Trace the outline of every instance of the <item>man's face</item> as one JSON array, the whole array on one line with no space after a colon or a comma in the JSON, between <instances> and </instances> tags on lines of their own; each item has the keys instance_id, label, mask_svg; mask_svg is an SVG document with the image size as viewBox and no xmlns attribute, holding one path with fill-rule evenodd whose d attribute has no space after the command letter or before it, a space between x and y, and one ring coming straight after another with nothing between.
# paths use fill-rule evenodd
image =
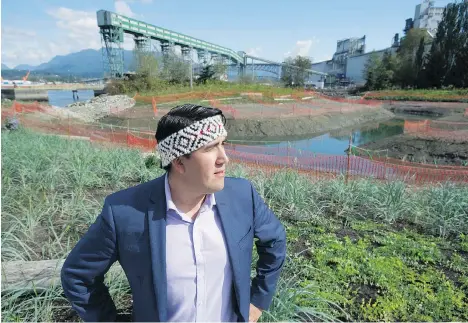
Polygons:
<instances>
[{"instance_id":1,"label":"man's face","mask_svg":"<svg viewBox=\"0 0 468 323\"><path fill-rule=\"evenodd\" d=\"M224 186L225 169L229 160L224 149L224 142L227 138L223 136L213 141L193 152L189 158L182 157L183 165L183 176L189 186L193 189L200 190L200 194L210 194L222 190Z\"/></svg>"}]
</instances>

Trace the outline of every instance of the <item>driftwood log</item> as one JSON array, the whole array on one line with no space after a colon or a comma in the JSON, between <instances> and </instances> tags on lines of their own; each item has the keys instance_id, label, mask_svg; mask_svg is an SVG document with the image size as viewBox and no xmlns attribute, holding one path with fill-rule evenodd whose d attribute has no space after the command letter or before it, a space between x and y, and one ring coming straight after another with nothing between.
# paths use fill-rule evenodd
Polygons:
<instances>
[{"instance_id":1,"label":"driftwood log","mask_svg":"<svg viewBox=\"0 0 468 323\"><path fill-rule=\"evenodd\" d=\"M25 289L32 290L40 290L47 289L53 286L61 286L60 273L64 260L58 259L53 260L31 261L18 261L2 262L1 288L2 292L9 290ZM123 272L119 264L115 263L109 270L108 274L119 274Z\"/></svg>"}]
</instances>

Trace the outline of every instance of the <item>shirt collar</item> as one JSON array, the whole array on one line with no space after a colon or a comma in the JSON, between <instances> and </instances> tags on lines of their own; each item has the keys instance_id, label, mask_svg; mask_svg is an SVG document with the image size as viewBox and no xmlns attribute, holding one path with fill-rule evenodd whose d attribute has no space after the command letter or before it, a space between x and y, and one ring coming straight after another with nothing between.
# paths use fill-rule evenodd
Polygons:
<instances>
[{"instance_id":1,"label":"shirt collar","mask_svg":"<svg viewBox=\"0 0 468 323\"><path fill-rule=\"evenodd\" d=\"M173 202L171 193L168 181L168 173L166 173L165 178L165 187L166 207L166 211L167 213L171 209L175 211L179 214L183 214L183 212L180 212ZM201 207L206 206L210 209L216 204L215 196L212 192L211 194L207 194L204 202Z\"/></svg>"}]
</instances>

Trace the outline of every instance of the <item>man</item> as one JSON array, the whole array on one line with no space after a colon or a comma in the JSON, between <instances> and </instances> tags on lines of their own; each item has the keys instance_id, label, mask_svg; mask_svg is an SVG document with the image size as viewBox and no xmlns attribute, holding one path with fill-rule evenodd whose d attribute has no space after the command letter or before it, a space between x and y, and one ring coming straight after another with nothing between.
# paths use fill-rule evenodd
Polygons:
<instances>
[{"instance_id":1,"label":"man","mask_svg":"<svg viewBox=\"0 0 468 323\"><path fill-rule=\"evenodd\" d=\"M112 194L106 198L101 214L68 256L62 268L61 277L65 295L84 321L116 321L115 306L103 282L104 275L115 261L119 261L129 281L133 297L133 321L257 321L262 313L271 303L285 258L286 238L283 226L269 209L249 181L236 178L225 178L225 171L228 160L223 145L226 138L225 119L219 109L186 104L173 109L159 121L156 136L162 167L166 170L166 174L149 182ZM256 277L251 281L250 277L254 237L259 257Z\"/></svg>"}]
</instances>

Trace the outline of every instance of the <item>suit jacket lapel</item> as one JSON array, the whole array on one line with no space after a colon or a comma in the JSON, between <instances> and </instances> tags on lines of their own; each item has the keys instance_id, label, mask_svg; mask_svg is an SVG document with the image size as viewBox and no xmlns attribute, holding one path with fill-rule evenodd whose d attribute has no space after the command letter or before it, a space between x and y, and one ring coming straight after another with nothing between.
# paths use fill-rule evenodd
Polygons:
<instances>
[{"instance_id":1,"label":"suit jacket lapel","mask_svg":"<svg viewBox=\"0 0 468 323\"><path fill-rule=\"evenodd\" d=\"M229 257L234 279L234 284L237 301L239 302L240 274L240 268L238 251L239 253L238 244L239 240L238 231L239 225L238 220L235 216L235 205L229 204L229 197L225 190L223 190L215 193L216 205L222 225L227 247Z\"/></svg>"},{"instance_id":2,"label":"suit jacket lapel","mask_svg":"<svg viewBox=\"0 0 468 323\"><path fill-rule=\"evenodd\" d=\"M164 185L164 176L155 179L155 186L151 196L151 199L154 204L150 204L148 211L148 223L150 247L154 290L156 296L157 304L156 304L159 316L159 321L167 321L167 287L166 264L166 203Z\"/></svg>"}]
</instances>

